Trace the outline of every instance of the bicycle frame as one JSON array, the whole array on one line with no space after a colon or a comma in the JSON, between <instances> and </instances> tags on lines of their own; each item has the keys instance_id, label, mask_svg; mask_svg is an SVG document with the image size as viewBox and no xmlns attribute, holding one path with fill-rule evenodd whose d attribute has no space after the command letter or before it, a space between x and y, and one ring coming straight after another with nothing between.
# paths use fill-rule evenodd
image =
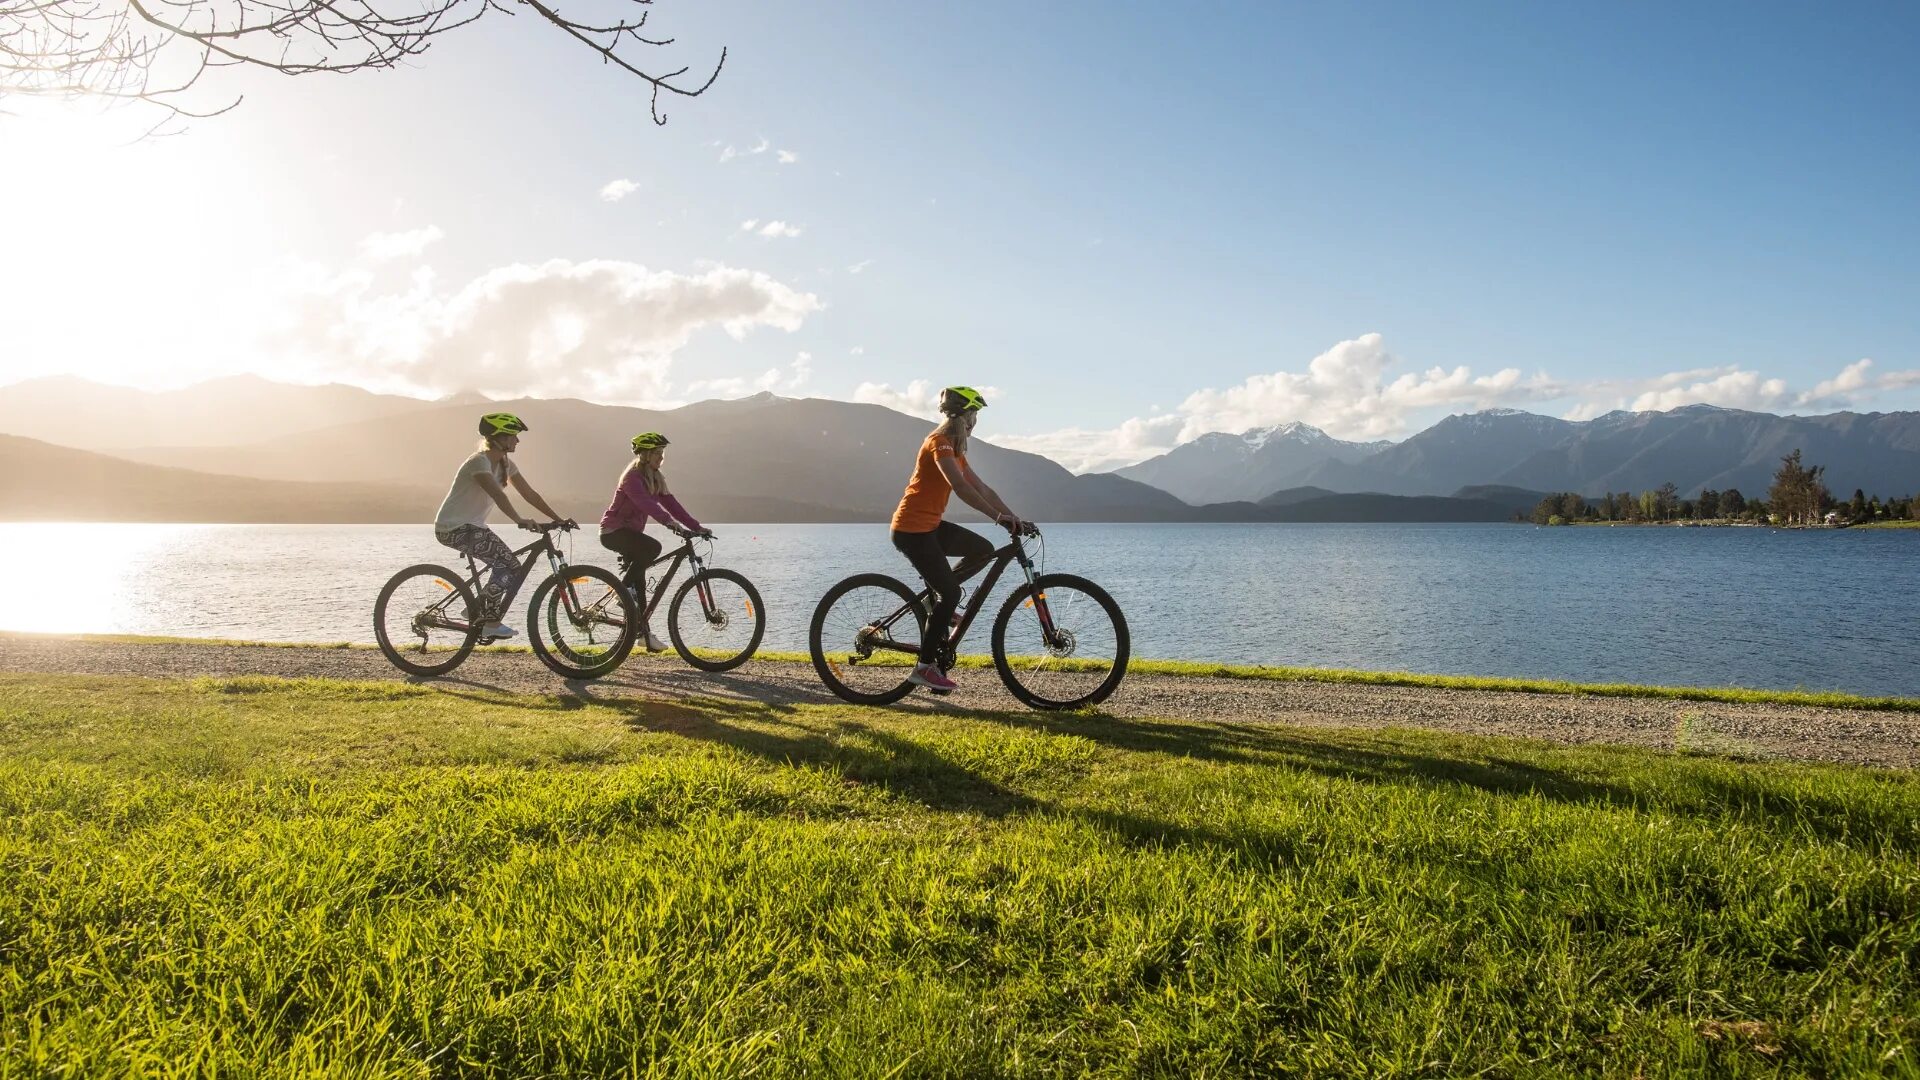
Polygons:
<instances>
[{"instance_id":1,"label":"bicycle frame","mask_svg":"<svg viewBox=\"0 0 1920 1080\"><path fill-rule=\"evenodd\" d=\"M548 567L553 574L563 573L567 564L560 558L549 531L543 530L538 540L512 553L521 565L505 592L501 608L502 614L510 608L520 589L534 570L536 554L546 554ZM450 589L447 596L421 613L421 617L439 628L464 632L470 628L469 622L445 616L444 608L457 595ZM462 552L470 571L464 582L477 600L481 593L479 564L472 554ZM570 586L564 593L570 614L577 614L578 602Z\"/></svg>"},{"instance_id":2,"label":"bicycle frame","mask_svg":"<svg viewBox=\"0 0 1920 1080\"><path fill-rule=\"evenodd\" d=\"M962 611L960 620L943 643L943 653L949 661L957 652L958 646L1002 574L1010 563L1017 562L1030 587L1034 586L1036 577L1032 560L1027 554L1019 536L1013 536L1008 543L974 567L968 569L964 562L956 571L956 578L963 584L985 569L990 569ZM909 614L910 605L903 605L885 618L874 623L873 629L889 631L885 640L871 642L874 651L892 651L917 656L919 641L910 645L892 640L890 632L894 623ZM1050 644L1054 641L1055 633L1045 595L1036 589L1031 602L1040 620L1044 640ZM916 601L930 612L933 591L928 587L916 594Z\"/></svg>"},{"instance_id":3,"label":"bicycle frame","mask_svg":"<svg viewBox=\"0 0 1920 1080\"><path fill-rule=\"evenodd\" d=\"M662 560L671 560L660 577L651 597L647 599L642 614L643 625L651 625L651 619L656 610L665 599L670 585L683 561L687 563L691 573L697 575L705 569L705 561L694 548L695 538L687 538L678 548L657 558L650 566L659 566ZM698 590L704 613L711 615L715 606L710 589L703 584ZM631 560L623 555L621 561L628 564Z\"/></svg>"}]
</instances>

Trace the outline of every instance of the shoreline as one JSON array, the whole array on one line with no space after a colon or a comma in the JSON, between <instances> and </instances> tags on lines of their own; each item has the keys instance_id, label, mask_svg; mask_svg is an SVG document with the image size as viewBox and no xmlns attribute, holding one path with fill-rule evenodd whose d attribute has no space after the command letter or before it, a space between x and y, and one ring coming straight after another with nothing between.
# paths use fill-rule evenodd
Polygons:
<instances>
[{"instance_id":1,"label":"shoreline","mask_svg":"<svg viewBox=\"0 0 1920 1080\"><path fill-rule=\"evenodd\" d=\"M1737 687L1671 686L1625 683L1585 683L1567 680L1225 663L1135 658L1129 662L1128 676L1153 676L1180 679L1367 686L1562 697L1618 698L1751 705L1775 705L1868 712L1920 713L1920 697L1863 695L1836 691L1783 690ZM351 642L278 642L254 640L144 635L40 632L0 630L0 645L10 640L55 642L70 641L104 645L366 652L379 652L375 644ZM755 664L787 664L810 669L810 659L805 653L762 650L752 659ZM530 655L530 647L523 644L476 646L475 654ZM962 655L955 669L986 672L992 670L992 660L984 655ZM635 653L635 659L646 662L645 654ZM662 656L677 663L673 652Z\"/></svg>"}]
</instances>

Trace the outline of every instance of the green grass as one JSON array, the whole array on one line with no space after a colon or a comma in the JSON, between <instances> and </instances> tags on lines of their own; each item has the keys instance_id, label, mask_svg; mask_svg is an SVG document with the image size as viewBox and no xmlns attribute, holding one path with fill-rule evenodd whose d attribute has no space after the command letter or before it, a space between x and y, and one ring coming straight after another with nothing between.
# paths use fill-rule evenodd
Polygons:
<instances>
[{"instance_id":1,"label":"green grass","mask_svg":"<svg viewBox=\"0 0 1920 1080\"><path fill-rule=\"evenodd\" d=\"M1920 529L1920 521L1912 520L1887 520L1858 524L1851 527L1857 528L1870 529Z\"/></svg>"},{"instance_id":2,"label":"green grass","mask_svg":"<svg viewBox=\"0 0 1920 1080\"><path fill-rule=\"evenodd\" d=\"M1212 1076L1915 1075L1920 1021L1920 781L1911 773L1444 736L1116 720L1098 714L920 713L834 707L511 696L395 683L0 676L0 1073L19 1075L517 1075Z\"/></svg>"},{"instance_id":3,"label":"green grass","mask_svg":"<svg viewBox=\"0 0 1920 1080\"><path fill-rule=\"evenodd\" d=\"M1316 682L1560 695L1583 695L1704 701L1738 704L1783 704L1854 710L1920 712L1920 698L1874 697L1837 692L1757 689L1737 687L1678 687L1619 683L1599 684L1540 679L1444 675L1288 666L1240 665L1190 661L1132 659L1128 668L1130 674ZM340 643L311 644L129 635L52 635L112 643L225 645L281 648L374 649L373 645ZM772 662L811 663L806 653L760 650L754 659ZM991 669L991 657L975 654L958 657L957 668ZM525 645L479 646L482 652L527 652ZM912 659L903 655L893 662L905 667ZM887 658L876 658L872 663L885 665Z\"/></svg>"}]
</instances>

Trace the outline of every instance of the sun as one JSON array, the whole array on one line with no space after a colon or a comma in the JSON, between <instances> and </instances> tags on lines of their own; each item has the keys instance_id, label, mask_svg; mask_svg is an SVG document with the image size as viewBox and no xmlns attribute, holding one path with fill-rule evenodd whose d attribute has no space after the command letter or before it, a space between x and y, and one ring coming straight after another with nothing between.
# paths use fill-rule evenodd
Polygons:
<instances>
[{"instance_id":1,"label":"sun","mask_svg":"<svg viewBox=\"0 0 1920 1080\"><path fill-rule=\"evenodd\" d=\"M236 256L234 240L260 231L266 207L230 141L189 135L142 139L147 121L131 112L77 103L44 104L0 122L0 207L4 207L6 257L0 260L0 298L6 309L0 324L0 357L8 358L1 380L64 372L129 385L174 386L218 365L224 352L221 329L235 314L227 301L252 289L259 270Z\"/></svg>"}]
</instances>

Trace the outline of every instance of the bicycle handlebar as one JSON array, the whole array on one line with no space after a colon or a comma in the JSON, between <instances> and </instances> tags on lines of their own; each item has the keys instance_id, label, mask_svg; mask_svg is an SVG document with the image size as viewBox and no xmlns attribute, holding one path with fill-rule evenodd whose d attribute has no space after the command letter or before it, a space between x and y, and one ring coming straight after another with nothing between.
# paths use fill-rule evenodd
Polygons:
<instances>
[{"instance_id":1,"label":"bicycle handlebar","mask_svg":"<svg viewBox=\"0 0 1920 1080\"><path fill-rule=\"evenodd\" d=\"M531 525L521 525L518 527L526 531L544 534L553 531L569 531L579 528L578 523L573 519L569 518L545 522L536 522Z\"/></svg>"}]
</instances>

